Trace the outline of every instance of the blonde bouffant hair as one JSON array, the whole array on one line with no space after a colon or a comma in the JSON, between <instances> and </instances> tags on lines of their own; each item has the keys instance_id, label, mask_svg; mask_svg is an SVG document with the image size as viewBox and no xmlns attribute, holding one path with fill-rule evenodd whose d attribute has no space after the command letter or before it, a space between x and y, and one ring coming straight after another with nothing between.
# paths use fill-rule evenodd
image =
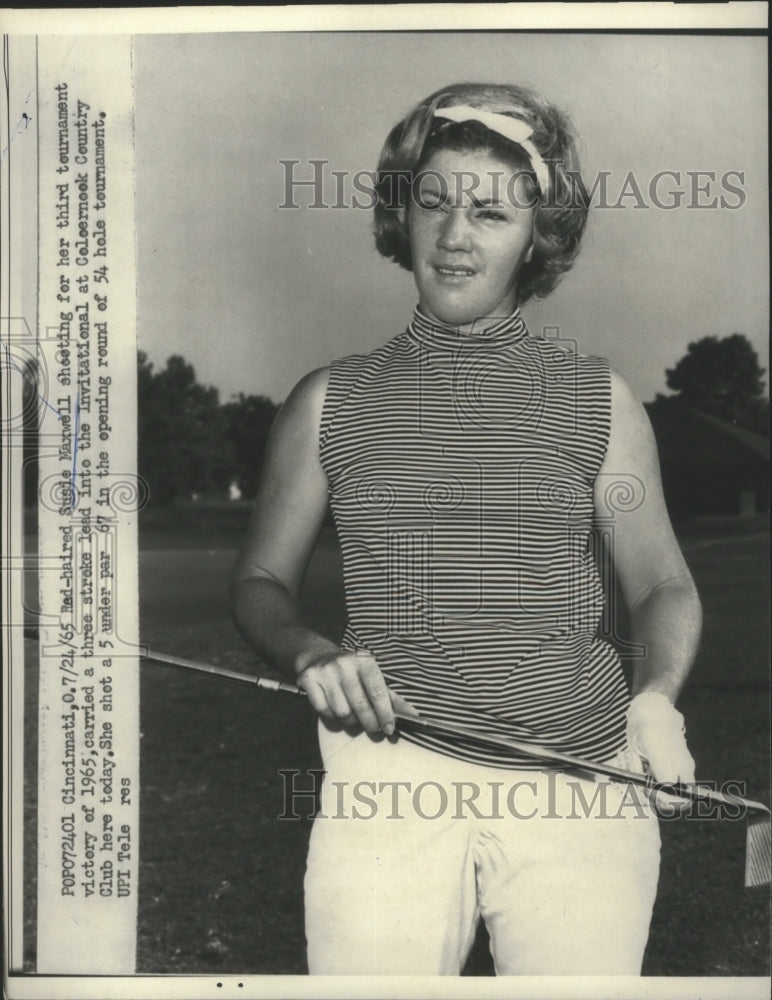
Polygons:
<instances>
[{"instance_id":1,"label":"blonde bouffant hair","mask_svg":"<svg viewBox=\"0 0 772 1000\"><path fill-rule=\"evenodd\" d=\"M518 303L549 294L576 258L589 210L582 183L575 136L567 116L526 88L512 85L461 83L442 88L418 104L389 132L378 163L374 231L377 251L406 269L412 270L409 230L409 205L414 191L412 183L436 152L447 149L459 152L482 152L510 165L515 171L532 174L527 153L517 144L476 121L451 122L435 115L435 109L463 105L523 120L532 128L531 141L549 168L550 184L548 192L539 192L535 180L534 250L531 261L523 265L518 280Z\"/></svg>"}]
</instances>

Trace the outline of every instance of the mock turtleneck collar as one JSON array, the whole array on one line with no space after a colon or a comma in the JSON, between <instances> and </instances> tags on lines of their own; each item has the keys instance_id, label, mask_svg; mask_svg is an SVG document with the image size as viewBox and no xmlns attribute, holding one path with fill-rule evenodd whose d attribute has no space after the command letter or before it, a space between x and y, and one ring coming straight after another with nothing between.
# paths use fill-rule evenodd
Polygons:
<instances>
[{"instance_id":1,"label":"mock turtleneck collar","mask_svg":"<svg viewBox=\"0 0 772 1000\"><path fill-rule=\"evenodd\" d=\"M414 342L426 348L455 349L466 346L479 347L484 345L496 348L508 347L519 342L528 336L528 331L519 309L478 332L461 332L458 328L432 319L416 305L412 319L407 329L408 334Z\"/></svg>"}]
</instances>

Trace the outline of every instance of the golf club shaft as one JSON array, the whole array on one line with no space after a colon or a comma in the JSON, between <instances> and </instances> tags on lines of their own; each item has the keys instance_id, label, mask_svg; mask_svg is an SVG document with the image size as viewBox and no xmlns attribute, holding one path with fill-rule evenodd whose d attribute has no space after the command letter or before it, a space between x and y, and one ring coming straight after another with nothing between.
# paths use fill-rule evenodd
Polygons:
<instances>
[{"instance_id":1,"label":"golf club shaft","mask_svg":"<svg viewBox=\"0 0 772 1000\"><path fill-rule=\"evenodd\" d=\"M657 786L651 776L619 768L609 764L590 761L547 748L538 747L509 738L480 732L437 720L395 712L395 718L400 728L445 735L520 754L528 758L605 776L651 789ZM242 673L215 666L164 654L145 648L141 655L149 662L221 678L267 690L305 696L305 692L295 684ZM681 798L733 806L768 814L769 810L762 803L722 793L709 788L679 784L663 786L663 791Z\"/></svg>"},{"instance_id":2,"label":"golf club shaft","mask_svg":"<svg viewBox=\"0 0 772 1000\"><path fill-rule=\"evenodd\" d=\"M223 678L238 683L267 690L305 696L305 692L295 685L273 679L260 677L234 671L221 667L190 660L161 653L143 647L141 657L150 662L211 676Z\"/></svg>"}]
</instances>

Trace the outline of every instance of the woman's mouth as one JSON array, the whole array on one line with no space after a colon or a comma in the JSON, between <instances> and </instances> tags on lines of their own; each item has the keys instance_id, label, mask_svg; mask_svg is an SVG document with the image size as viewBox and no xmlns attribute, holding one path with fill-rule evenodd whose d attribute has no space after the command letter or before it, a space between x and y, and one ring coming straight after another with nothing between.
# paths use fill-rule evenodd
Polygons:
<instances>
[{"instance_id":1,"label":"woman's mouth","mask_svg":"<svg viewBox=\"0 0 772 1000\"><path fill-rule=\"evenodd\" d=\"M454 266L447 266L435 265L434 269L441 280L455 283L459 283L473 277L476 272L470 268L458 265Z\"/></svg>"}]
</instances>

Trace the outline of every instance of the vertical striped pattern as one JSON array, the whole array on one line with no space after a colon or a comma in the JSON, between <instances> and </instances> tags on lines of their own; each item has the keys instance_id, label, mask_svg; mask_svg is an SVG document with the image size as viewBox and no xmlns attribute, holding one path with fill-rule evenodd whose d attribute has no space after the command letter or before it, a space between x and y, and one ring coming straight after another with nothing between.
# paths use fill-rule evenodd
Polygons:
<instances>
[{"instance_id":1,"label":"vertical striped pattern","mask_svg":"<svg viewBox=\"0 0 772 1000\"><path fill-rule=\"evenodd\" d=\"M573 354L530 336L518 311L484 333L462 336L416 312L408 330L368 355L347 357L332 364L320 431L320 452L343 553L349 623L342 644L372 650L391 685L427 716L601 760L611 758L623 745L628 693L616 652L596 635L604 598L589 543L593 512L593 483L604 458L610 426L610 377L605 360ZM535 767L535 763L418 732L404 738L464 759L500 766Z\"/></svg>"}]
</instances>

